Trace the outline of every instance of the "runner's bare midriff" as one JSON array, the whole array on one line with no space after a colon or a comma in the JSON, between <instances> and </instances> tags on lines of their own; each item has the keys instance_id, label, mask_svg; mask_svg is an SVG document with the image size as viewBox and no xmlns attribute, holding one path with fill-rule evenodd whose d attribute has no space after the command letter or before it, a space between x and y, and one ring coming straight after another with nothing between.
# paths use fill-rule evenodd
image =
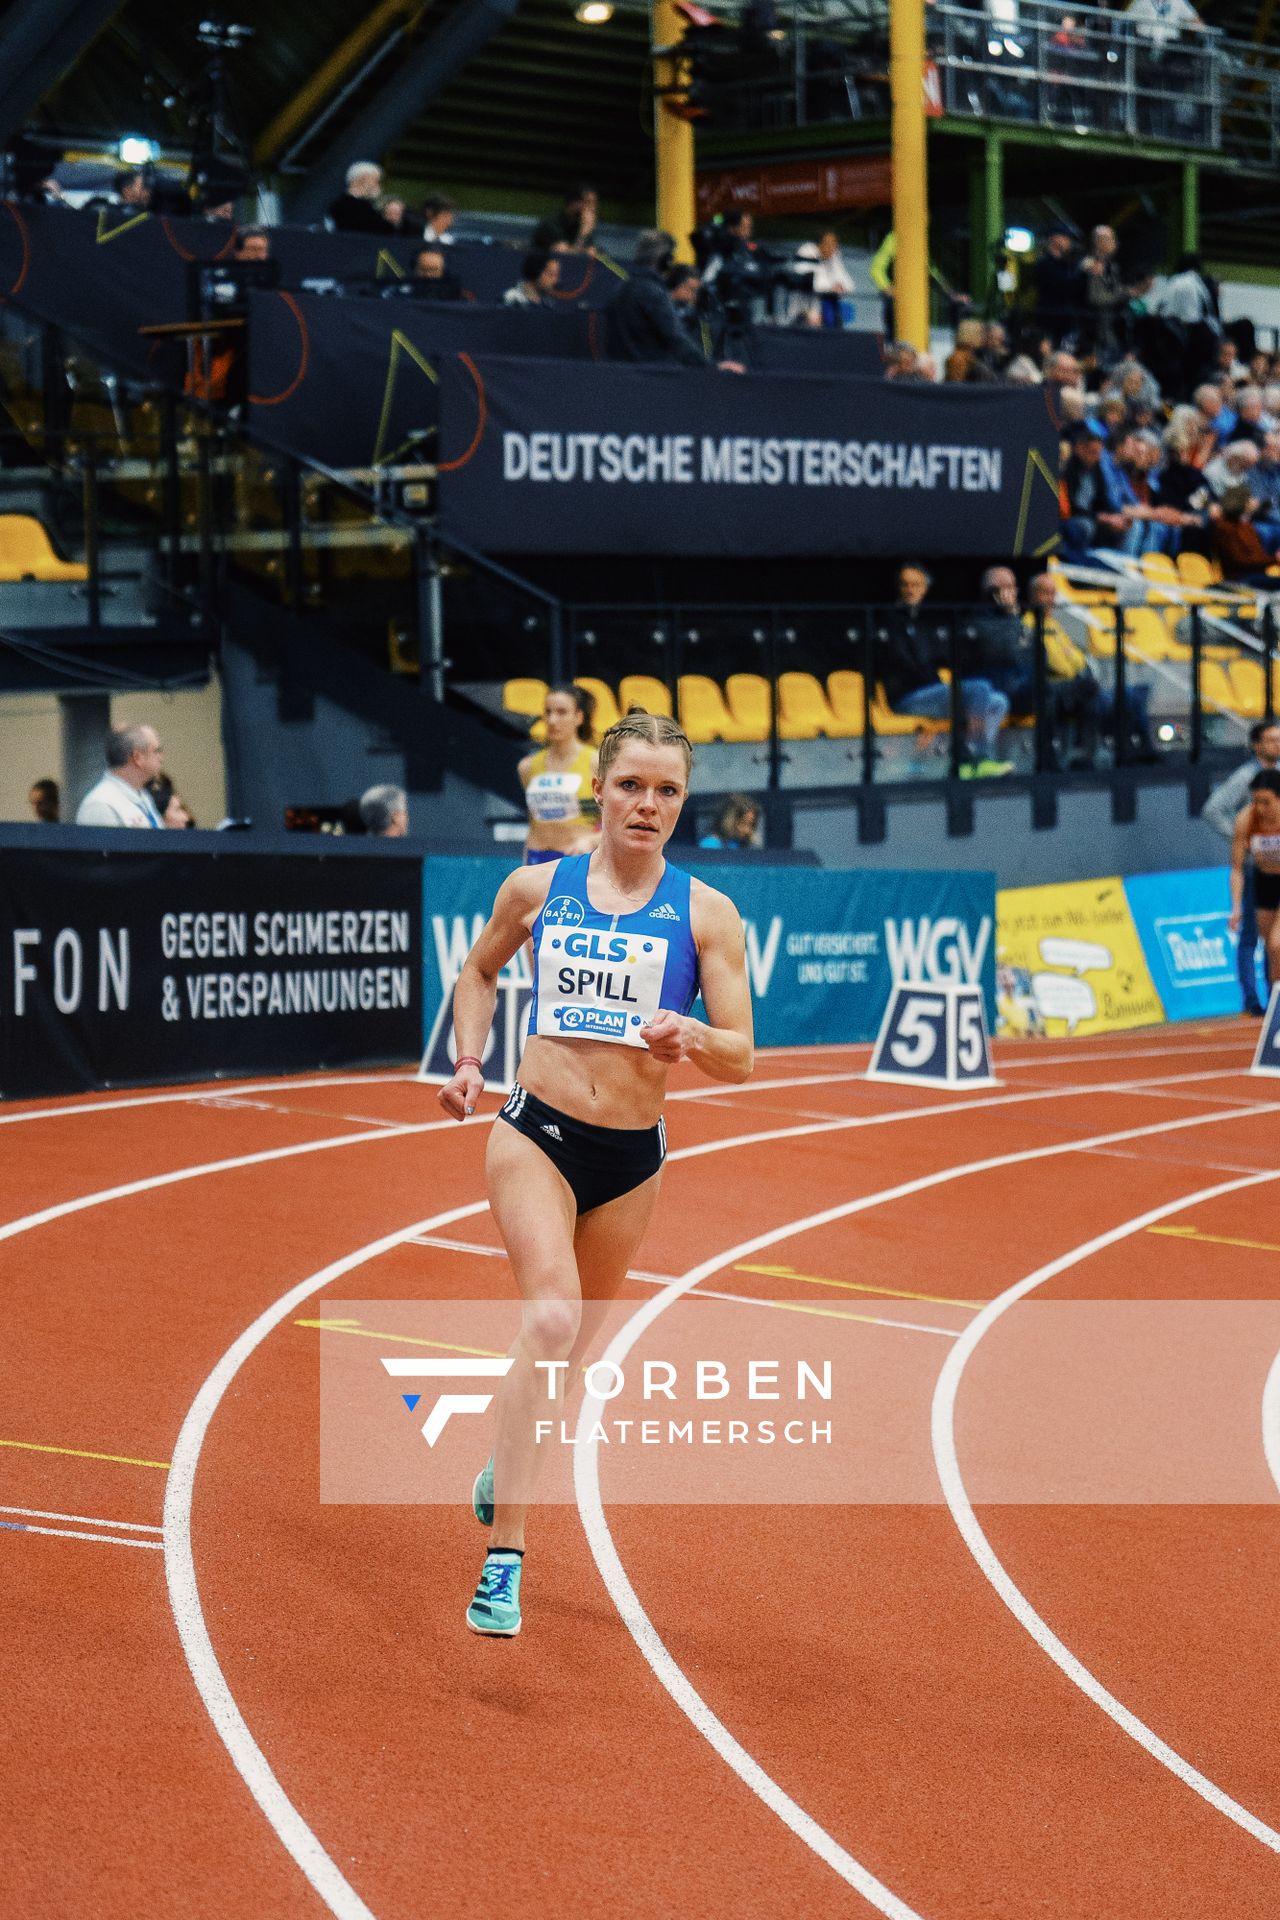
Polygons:
<instances>
[{"instance_id":1,"label":"runner's bare midriff","mask_svg":"<svg viewBox=\"0 0 1280 1920\"><path fill-rule=\"evenodd\" d=\"M654 1126L662 1114L668 1068L643 1051L606 1042L573 1040L530 1035L522 1059L518 1078L530 1093L572 1117L598 1126L638 1129Z\"/></svg>"}]
</instances>

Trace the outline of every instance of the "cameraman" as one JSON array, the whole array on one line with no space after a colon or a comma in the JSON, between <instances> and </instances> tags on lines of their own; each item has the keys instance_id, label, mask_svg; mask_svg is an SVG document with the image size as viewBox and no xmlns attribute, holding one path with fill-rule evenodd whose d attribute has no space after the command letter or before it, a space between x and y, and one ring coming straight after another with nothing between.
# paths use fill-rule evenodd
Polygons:
<instances>
[{"instance_id":1,"label":"cameraman","mask_svg":"<svg viewBox=\"0 0 1280 1920\"><path fill-rule=\"evenodd\" d=\"M607 355L612 359L635 362L664 362L704 368L710 363L681 326L664 278L672 264L676 242L668 232L655 229L640 233L629 278L604 311ZM745 372L741 362L720 361L721 371Z\"/></svg>"}]
</instances>

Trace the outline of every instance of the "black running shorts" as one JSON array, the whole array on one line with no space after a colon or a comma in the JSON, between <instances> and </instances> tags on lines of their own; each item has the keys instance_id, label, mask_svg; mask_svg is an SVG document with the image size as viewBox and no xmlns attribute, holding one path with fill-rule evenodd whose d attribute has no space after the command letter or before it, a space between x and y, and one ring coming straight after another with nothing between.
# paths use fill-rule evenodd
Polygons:
<instances>
[{"instance_id":1,"label":"black running shorts","mask_svg":"<svg viewBox=\"0 0 1280 1920\"><path fill-rule=\"evenodd\" d=\"M498 1117L537 1145L550 1159L571 1188L581 1216L632 1191L659 1171L666 1155L665 1123L660 1119L654 1127L636 1130L599 1127L567 1115L546 1104L517 1083Z\"/></svg>"}]
</instances>

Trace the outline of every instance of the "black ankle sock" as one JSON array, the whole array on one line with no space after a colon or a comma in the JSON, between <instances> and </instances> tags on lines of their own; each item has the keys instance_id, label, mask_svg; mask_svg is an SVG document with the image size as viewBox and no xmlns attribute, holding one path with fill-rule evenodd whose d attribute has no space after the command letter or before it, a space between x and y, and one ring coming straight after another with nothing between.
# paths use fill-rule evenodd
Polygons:
<instances>
[{"instance_id":1,"label":"black ankle sock","mask_svg":"<svg viewBox=\"0 0 1280 1920\"><path fill-rule=\"evenodd\" d=\"M487 1557L494 1554L514 1554L523 1559L525 1550L503 1547L505 1548L495 1548L491 1547L488 1551Z\"/></svg>"}]
</instances>

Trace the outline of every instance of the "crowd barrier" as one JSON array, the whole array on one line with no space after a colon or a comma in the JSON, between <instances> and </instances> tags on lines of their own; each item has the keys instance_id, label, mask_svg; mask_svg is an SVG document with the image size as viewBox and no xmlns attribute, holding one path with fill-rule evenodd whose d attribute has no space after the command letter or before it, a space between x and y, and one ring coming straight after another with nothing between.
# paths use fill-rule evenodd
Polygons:
<instances>
[{"instance_id":1,"label":"crowd barrier","mask_svg":"<svg viewBox=\"0 0 1280 1920\"><path fill-rule=\"evenodd\" d=\"M999 1032L1007 1036L1067 1037L1239 1013L1242 1001L1236 973L1236 945L1227 927L1230 905L1227 869L1209 868L1000 891L997 896L997 999Z\"/></svg>"},{"instance_id":2,"label":"crowd barrier","mask_svg":"<svg viewBox=\"0 0 1280 1920\"><path fill-rule=\"evenodd\" d=\"M781 1047L873 1041L895 979L978 984L983 990L989 1023L994 1016L994 875L978 872L874 872L777 868L753 864L739 868L723 863L705 871L707 882L731 896L743 916L758 1046ZM467 952L488 916L497 887L513 865L509 859L431 857L424 870L424 1072L443 1078L452 1073L452 992ZM527 953L522 948L502 972L494 1025L485 1049L486 1074L494 1084L511 1084L531 986ZM699 872L696 857L679 863Z\"/></svg>"}]
</instances>

